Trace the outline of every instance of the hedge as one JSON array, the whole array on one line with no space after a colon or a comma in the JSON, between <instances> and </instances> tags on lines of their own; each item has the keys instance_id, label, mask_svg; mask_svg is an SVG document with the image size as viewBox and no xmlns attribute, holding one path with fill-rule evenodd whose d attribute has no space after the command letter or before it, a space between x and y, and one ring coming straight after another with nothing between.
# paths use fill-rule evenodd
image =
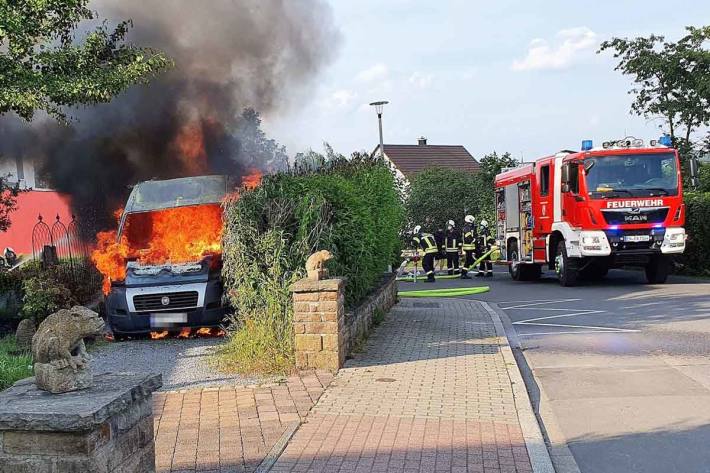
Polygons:
<instances>
[{"instance_id":1,"label":"hedge","mask_svg":"<svg viewBox=\"0 0 710 473\"><path fill-rule=\"evenodd\" d=\"M703 193L688 193L685 195L686 209L686 231L688 234L688 239L686 249L683 255L676 260L681 264L681 272L688 274L695 275L710 276L710 192Z\"/></svg>"},{"instance_id":2,"label":"hedge","mask_svg":"<svg viewBox=\"0 0 710 473\"><path fill-rule=\"evenodd\" d=\"M393 175L386 165L378 159L360 158L352 160L340 159L327 163L319 169L299 169L266 177L259 188L242 192L241 196L226 203L223 249L223 277L226 293L235 313L229 340L218 356L219 364L228 371L273 373L289 371L293 361L292 307L289 287L305 275L305 262L309 255L318 250L329 250L335 258L328 264L331 274L347 278L346 305L355 305L371 291L389 265L394 263L400 252L399 236L404 220L404 211L396 189Z\"/></svg>"}]
</instances>

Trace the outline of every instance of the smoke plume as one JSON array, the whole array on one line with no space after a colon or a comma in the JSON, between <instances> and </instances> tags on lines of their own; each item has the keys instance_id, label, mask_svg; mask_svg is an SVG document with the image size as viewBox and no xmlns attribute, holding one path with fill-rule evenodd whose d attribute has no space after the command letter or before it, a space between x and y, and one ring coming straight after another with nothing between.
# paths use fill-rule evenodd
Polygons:
<instances>
[{"instance_id":1,"label":"smoke plume","mask_svg":"<svg viewBox=\"0 0 710 473\"><path fill-rule=\"evenodd\" d=\"M287 110L304 98L318 73L332 58L340 36L334 27L330 7L322 0L97 0L90 6L111 24L131 17L135 25L129 34L129 41L137 45L161 49L174 59L175 67L146 86L136 86L107 104L69 111L74 120L68 128L45 119L28 124L11 117L0 119L0 154L11 159L19 154L29 161L35 161L53 188L71 194L76 213L93 228L108 226L111 212L123 203L131 185L141 180L213 173L241 174L252 168L266 169L277 165L245 151L243 143L255 138L244 134L255 132L254 124L245 124L244 109L251 108L267 116Z\"/></svg>"}]
</instances>

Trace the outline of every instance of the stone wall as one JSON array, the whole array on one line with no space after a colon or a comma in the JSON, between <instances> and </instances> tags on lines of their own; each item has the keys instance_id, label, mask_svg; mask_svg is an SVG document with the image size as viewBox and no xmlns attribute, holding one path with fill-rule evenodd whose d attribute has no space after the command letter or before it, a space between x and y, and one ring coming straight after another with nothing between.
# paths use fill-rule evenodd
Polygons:
<instances>
[{"instance_id":1,"label":"stone wall","mask_svg":"<svg viewBox=\"0 0 710 473\"><path fill-rule=\"evenodd\" d=\"M373 317L376 310L386 313L396 304L398 287L396 279L396 274L392 273L384 276L379 286L356 308L352 310L347 309L345 318L346 328L345 338L346 340L346 353L350 354L354 345L357 341L366 337L372 325Z\"/></svg>"},{"instance_id":2,"label":"stone wall","mask_svg":"<svg viewBox=\"0 0 710 473\"><path fill-rule=\"evenodd\" d=\"M155 471L155 452L151 393L162 385L160 376L131 375L123 373L95 376L95 386L85 390L57 395L38 390L30 379L21 382L0 394L0 470L4 473L50 473L57 472L146 473Z\"/></svg>"},{"instance_id":3,"label":"stone wall","mask_svg":"<svg viewBox=\"0 0 710 473\"><path fill-rule=\"evenodd\" d=\"M344 290L346 282L342 279L331 279L319 281L302 280L293 285L295 354L296 368L301 369L324 369L335 372L343 366L346 356L353 348L355 341L365 336L371 327L373 315L377 309L386 312L395 304L397 295L397 286L395 274L388 274L382 282L362 304L353 310L346 311L344 303Z\"/></svg>"}]
</instances>

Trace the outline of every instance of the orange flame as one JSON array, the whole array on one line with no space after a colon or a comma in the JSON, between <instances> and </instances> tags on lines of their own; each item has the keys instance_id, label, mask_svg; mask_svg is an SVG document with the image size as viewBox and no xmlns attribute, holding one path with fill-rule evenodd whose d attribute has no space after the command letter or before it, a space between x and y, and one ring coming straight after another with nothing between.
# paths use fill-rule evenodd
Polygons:
<instances>
[{"instance_id":1,"label":"orange flame","mask_svg":"<svg viewBox=\"0 0 710 473\"><path fill-rule=\"evenodd\" d=\"M167 331L154 332L150 332L150 338L154 340L158 340L166 338L169 334L170 333L166 330Z\"/></svg>"},{"instance_id":2,"label":"orange flame","mask_svg":"<svg viewBox=\"0 0 710 473\"><path fill-rule=\"evenodd\" d=\"M173 208L151 212L137 213L128 215L120 240L117 239L117 230L97 233L97 245L92 254L92 260L104 277L103 288L104 294L109 294L112 281L123 281L126 277L126 262L134 258L139 264L146 265L176 264L200 261L204 257L210 254L220 258L222 251L222 208L217 204ZM261 171L254 170L242 179L242 185L248 189L256 187L260 184L262 177ZM124 209L120 209L115 212L116 219L120 219ZM236 194L228 198L239 198Z\"/></svg>"},{"instance_id":3,"label":"orange flame","mask_svg":"<svg viewBox=\"0 0 710 473\"><path fill-rule=\"evenodd\" d=\"M183 328L182 328L180 332L177 336L177 338L185 339L190 337L192 330L191 328L187 327Z\"/></svg>"},{"instance_id":4,"label":"orange flame","mask_svg":"<svg viewBox=\"0 0 710 473\"><path fill-rule=\"evenodd\" d=\"M260 185L263 178L263 173L256 169L251 169L249 174L242 177L242 186L249 190L252 190Z\"/></svg>"},{"instance_id":5,"label":"orange flame","mask_svg":"<svg viewBox=\"0 0 710 473\"><path fill-rule=\"evenodd\" d=\"M196 331L196 336L201 337L221 337L226 334L224 330L220 328L216 328L202 327Z\"/></svg>"},{"instance_id":6,"label":"orange flame","mask_svg":"<svg viewBox=\"0 0 710 473\"><path fill-rule=\"evenodd\" d=\"M183 126L173 141L173 146L176 148L178 156L183 165L184 171L189 175L197 175L204 174L207 170L207 154L205 148L203 128L199 123L191 123Z\"/></svg>"}]
</instances>

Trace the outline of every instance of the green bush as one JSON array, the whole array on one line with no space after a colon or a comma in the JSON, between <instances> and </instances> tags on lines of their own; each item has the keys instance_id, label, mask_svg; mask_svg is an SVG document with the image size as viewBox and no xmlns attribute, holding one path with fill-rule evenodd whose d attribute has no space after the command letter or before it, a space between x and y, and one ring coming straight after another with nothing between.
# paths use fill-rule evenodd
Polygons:
<instances>
[{"instance_id":1,"label":"green bush","mask_svg":"<svg viewBox=\"0 0 710 473\"><path fill-rule=\"evenodd\" d=\"M14 318L25 317L39 317L38 322L51 313L43 313L59 304L60 308L65 307L68 301L81 304L88 304L99 292L101 285L101 276L93 265L89 261L75 262L61 260L56 266L43 270L39 261L31 261L10 272L0 272L0 294L12 291L16 294L16 299L21 302L21 306L30 303L27 308L20 307L20 311L6 311L0 306L0 317ZM30 288L32 292L28 294L26 288ZM51 303L54 299L58 303Z\"/></svg>"},{"instance_id":2,"label":"green bush","mask_svg":"<svg viewBox=\"0 0 710 473\"><path fill-rule=\"evenodd\" d=\"M682 272L688 274L710 276L710 192L703 193L690 193L686 194L686 231L689 235L685 252L676 260L681 264Z\"/></svg>"},{"instance_id":3,"label":"green bush","mask_svg":"<svg viewBox=\"0 0 710 473\"><path fill-rule=\"evenodd\" d=\"M219 363L226 369L243 372L284 372L291 368L293 361L292 306L289 287L305 275L305 260L316 250L328 249L335 257L329 264L331 274L348 278L345 303L353 305L366 296L380 280L383 272L397 259L400 249L399 234L403 223L404 213L391 172L383 162L365 157L349 160L338 159L321 164L319 169L308 168L266 177L259 188L242 193L240 198L225 204L224 259L223 276L227 295L235 313L229 340L218 356Z\"/></svg>"},{"instance_id":4,"label":"green bush","mask_svg":"<svg viewBox=\"0 0 710 473\"><path fill-rule=\"evenodd\" d=\"M24 295L22 301L23 303L21 311L23 317L28 318L33 318L37 324L41 323L47 316L63 308L68 308L75 304L76 300L70 291L49 272L46 272L29 278L23 281L22 287Z\"/></svg>"}]
</instances>

